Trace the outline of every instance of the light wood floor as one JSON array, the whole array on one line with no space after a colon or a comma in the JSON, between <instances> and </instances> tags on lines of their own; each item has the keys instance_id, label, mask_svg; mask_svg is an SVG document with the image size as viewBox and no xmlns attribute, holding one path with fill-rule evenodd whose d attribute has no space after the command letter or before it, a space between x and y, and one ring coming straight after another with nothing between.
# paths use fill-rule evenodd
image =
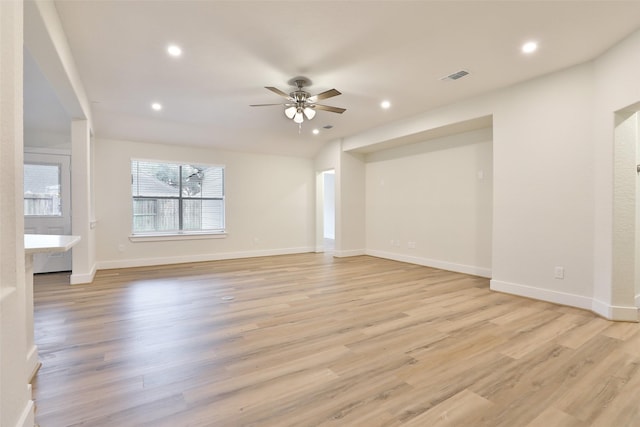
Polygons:
<instances>
[{"instance_id":1,"label":"light wood floor","mask_svg":"<svg viewBox=\"0 0 640 427\"><path fill-rule=\"evenodd\" d=\"M640 426L640 325L610 322L584 311L492 292L485 279L370 257L337 259L321 254L297 255L144 268L100 271L92 285L69 287L66 274L38 276L35 281L36 339L43 365L34 382L37 422L43 427L72 426L469 426L547 427L600 426L607 427Z\"/></svg>"}]
</instances>

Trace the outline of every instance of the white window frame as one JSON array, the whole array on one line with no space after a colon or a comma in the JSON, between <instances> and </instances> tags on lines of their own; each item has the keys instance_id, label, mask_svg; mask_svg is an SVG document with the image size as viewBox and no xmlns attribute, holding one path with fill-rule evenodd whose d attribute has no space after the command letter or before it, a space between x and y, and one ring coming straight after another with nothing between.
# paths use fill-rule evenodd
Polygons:
<instances>
[{"instance_id":1,"label":"white window frame","mask_svg":"<svg viewBox=\"0 0 640 427\"><path fill-rule=\"evenodd\" d=\"M179 205L185 200L193 199L202 200L222 200L222 216L223 228L218 230L186 230L154 231L142 232L133 230L134 224L134 200L139 199L155 199L151 196L134 196L132 189L130 189L131 193L131 233L129 237L130 241L135 242L176 240L212 239L223 238L227 237L226 226L226 169L224 165L186 162L180 162L151 159L144 159L132 158L130 161L129 171L131 172L132 166L134 162L149 162L181 167L187 165L209 167L213 167L222 169L222 198L217 197L213 198L208 197L193 198L185 197L178 188L178 194L175 198L169 197L161 197L177 200ZM179 224L182 224L182 219L178 218ZM133 184L133 175L131 178Z\"/></svg>"}]
</instances>

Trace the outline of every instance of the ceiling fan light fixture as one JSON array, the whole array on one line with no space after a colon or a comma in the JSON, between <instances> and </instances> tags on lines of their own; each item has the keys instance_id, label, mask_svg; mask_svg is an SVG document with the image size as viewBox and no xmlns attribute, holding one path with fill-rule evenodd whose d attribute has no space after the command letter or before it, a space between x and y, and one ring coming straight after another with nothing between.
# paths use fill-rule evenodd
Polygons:
<instances>
[{"instance_id":1,"label":"ceiling fan light fixture","mask_svg":"<svg viewBox=\"0 0 640 427\"><path fill-rule=\"evenodd\" d=\"M287 118L292 119L293 119L296 114L297 110L296 107L292 106L285 109L284 112Z\"/></svg>"},{"instance_id":2,"label":"ceiling fan light fixture","mask_svg":"<svg viewBox=\"0 0 640 427\"><path fill-rule=\"evenodd\" d=\"M289 93L287 93L275 87L265 86L266 89L286 99L288 101L281 104L252 104L251 107L256 107L280 105L284 106L284 113L287 118L298 124L300 129L305 119L309 121L315 118L318 109L335 113L343 113L347 109L318 104L316 104L317 101L333 97L342 94L338 90L332 89L313 95L302 89L311 85L311 81L304 77L297 77L289 81L289 85L295 85L297 89Z\"/></svg>"},{"instance_id":3,"label":"ceiling fan light fixture","mask_svg":"<svg viewBox=\"0 0 640 427\"><path fill-rule=\"evenodd\" d=\"M316 112L313 108L309 107L305 107L303 111L304 112L304 116L309 120L311 120L315 117L316 113Z\"/></svg>"}]
</instances>

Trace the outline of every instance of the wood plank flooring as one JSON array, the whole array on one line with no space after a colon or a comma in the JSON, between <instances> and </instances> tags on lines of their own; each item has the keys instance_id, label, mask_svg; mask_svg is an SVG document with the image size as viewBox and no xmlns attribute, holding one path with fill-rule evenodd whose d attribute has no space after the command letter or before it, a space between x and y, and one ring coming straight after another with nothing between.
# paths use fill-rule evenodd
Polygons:
<instances>
[{"instance_id":1,"label":"wood plank flooring","mask_svg":"<svg viewBox=\"0 0 640 427\"><path fill-rule=\"evenodd\" d=\"M69 286L67 274L35 276L35 328L42 366L34 381L37 421L41 427L76 426L472 426L509 427L640 426L640 324L610 322L582 310L491 292L486 279L366 256L338 259L322 254L295 255L141 268L99 271L92 285Z\"/></svg>"}]
</instances>

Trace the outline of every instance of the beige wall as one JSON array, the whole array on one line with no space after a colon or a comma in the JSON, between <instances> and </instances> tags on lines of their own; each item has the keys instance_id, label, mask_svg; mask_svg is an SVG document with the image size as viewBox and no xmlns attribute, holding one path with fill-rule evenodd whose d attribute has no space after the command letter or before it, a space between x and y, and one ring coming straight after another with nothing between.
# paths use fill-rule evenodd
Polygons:
<instances>
[{"instance_id":1,"label":"beige wall","mask_svg":"<svg viewBox=\"0 0 640 427\"><path fill-rule=\"evenodd\" d=\"M104 140L96 139L95 143L95 177L97 260L98 268L108 268L165 263L209 260L313 251L315 246L315 179L312 160L299 158L224 151L128 141ZM131 221L130 162L131 158L172 161L199 164L217 164L225 166L227 238L150 242L130 242Z\"/></svg>"},{"instance_id":2,"label":"beige wall","mask_svg":"<svg viewBox=\"0 0 640 427\"><path fill-rule=\"evenodd\" d=\"M594 212L592 115L593 93L590 66L584 65L528 82L503 92L496 101L494 119L494 193L493 286L497 289L525 294L535 287L538 297L589 308L593 289L592 265ZM564 268L564 279L555 278L555 267Z\"/></svg>"},{"instance_id":3,"label":"beige wall","mask_svg":"<svg viewBox=\"0 0 640 427\"><path fill-rule=\"evenodd\" d=\"M619 150L614 141L614 120L616 112L640 101L640 80L636 78L640 68L640 32L636 32L594 61L529 81L498 91L437 109L345 139L343 148L367 152L368 147L384 146L385 142L405 138L412 140L420 133L489 115L493 116L493 224L491 265L492 289L589 309L609 318L621 320L638 320L638 311L635 305L634 268L635 254L628 250L627 234L635 229L634 215L623 215L623 220L614 220L614 211L636 205L620 203L632 190L614 186L614 175L636 173L628 168L616 168L615 153ZM555 278L556 267L564 268L564 278Z\"/></svg>"},{"instance_id":4,"label":"beige wall","mask_svg":"<svg viewBox=\"0 0 640 427\"><path fill-rule=\"evenodd\" d=\"M0 425L10 427L32 426L34 421L34 408L28 383L27 346L27 328L32 328L33 324L28 324L26 312L25 261L23 231L24 226L22 209L23 158L23 6L21 1L0 2L0 131L0 404Z\"/></svg>"},{"instance_id":5,"label":"beige wall","mask_svg":"<svg viewBox=\"0 0 640 427\"><path fill-rule=\"evenodd\" d=\"M492 140L491 129L483 129L373 153L366 157L366 246L368 254L487 277L491 277L492 193L493 184L492 171Z\"/></svg>"}]
</instances>

